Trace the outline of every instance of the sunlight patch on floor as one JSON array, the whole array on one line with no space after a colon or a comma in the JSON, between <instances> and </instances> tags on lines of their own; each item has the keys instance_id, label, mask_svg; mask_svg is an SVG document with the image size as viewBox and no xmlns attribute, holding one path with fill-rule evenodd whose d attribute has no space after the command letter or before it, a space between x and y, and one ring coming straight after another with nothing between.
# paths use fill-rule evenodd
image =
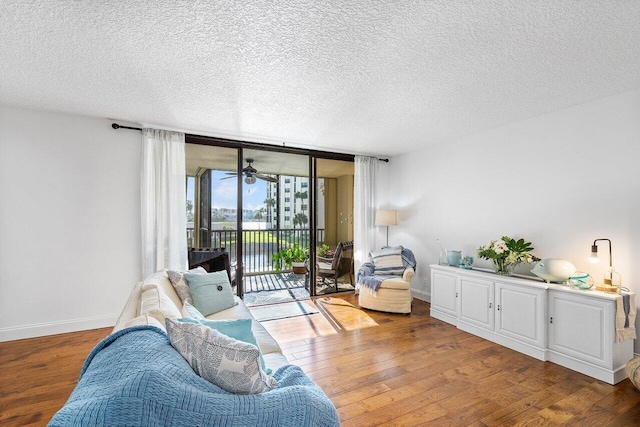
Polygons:
<instances>
[{"instance_id":1,"label":"sunlight patch on floor","mask_svg":"<svg viewBox=\"0 0 640 427\"><path fill-rule=\"evenodd\" d=\"M373 327L378 325L365 311L340 298L324 297L315 300L316 306L332 325L338 330L344 330L349 331Z\"/></svg>"}]
</instances>

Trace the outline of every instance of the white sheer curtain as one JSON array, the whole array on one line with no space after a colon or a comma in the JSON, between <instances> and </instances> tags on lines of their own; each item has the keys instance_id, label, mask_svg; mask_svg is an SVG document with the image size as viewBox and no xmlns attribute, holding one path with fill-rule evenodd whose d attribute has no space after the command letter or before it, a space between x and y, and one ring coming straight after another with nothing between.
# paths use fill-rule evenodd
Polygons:
<instances>
[{"instance_id":1,"label":"white sheer curtain","mask_svg":"<svg viewBox=\"0 0 640 427\"><path fill-rule=\"evenodd\" d=\"M355 156L354 195L354 261L356 272L361 264L368 261L369 252L377 248L377 231L374 225L377 202L378 159L374 157L362 156Z\"/></svg>"},{"instance_id":2,"label":"white sheer curtain","mask_svg":"<svg viewBox=\"0 0 640 427\"><path fill-rule=\"evenodd\" d=\"M143 162L141 182L141 196L142 252L143 273L145 277L160 269L166 268L185 269L187 265L186 214L185 134L181 133L145 128L142 133L143 147Z\"/></svg>"}]
</instances>

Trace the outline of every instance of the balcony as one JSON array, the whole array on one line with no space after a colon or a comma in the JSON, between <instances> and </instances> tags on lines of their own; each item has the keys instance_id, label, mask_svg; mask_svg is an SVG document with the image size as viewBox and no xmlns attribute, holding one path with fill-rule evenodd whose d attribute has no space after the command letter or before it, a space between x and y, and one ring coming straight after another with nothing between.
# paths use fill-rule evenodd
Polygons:
<instances>
[{"instance_id":1,"label":"balcony","mask_svg":"<svg viewBox=\"0 0 640 427\"><path fill-rule=\"evenodd\" d=\"M309 229L292 228L288 229L248 230L243 231L243 274L244 296L245 302L250 306L267 304L306 299L310 296L310 285L308 275L299 275L287 270L276 273L272 260L274 254L296 243L304 247L309 247L310 243ZM238 230L212 230L210 247L215 248L225 247L229 254L232 266L237 265L237 244ZM338 283L338 287L328 281L318 280L316 287L316 295L320 295L353 290L349 279L343 277ZM193 228L188 228L187 232L189 247L192 247L194 232ZM325 229L319 229L316 241L323 242L325 237Z\"/></svg>"},{"instance_id":2,"label":"balcony","mask_svg":"<svg viewBox=\"0 0 640 427\"><path fill-rule=\"evenodd\" d=\"M242 249L243 259L243 275L247 276L276 273L272 260L274 254L296 243L303 247L309 248L310 244L310 229L291 228L293 229L243 230L243 245ZM229 253L232 264L236 264L238 230L228 229L230 230L215 230L211 232L210 248L226 248ZM194 228L187 228L188 247L191 248L194 240ZM324 229L318 229L317 242L324 242Z\"/></svg>"}]
</instances>

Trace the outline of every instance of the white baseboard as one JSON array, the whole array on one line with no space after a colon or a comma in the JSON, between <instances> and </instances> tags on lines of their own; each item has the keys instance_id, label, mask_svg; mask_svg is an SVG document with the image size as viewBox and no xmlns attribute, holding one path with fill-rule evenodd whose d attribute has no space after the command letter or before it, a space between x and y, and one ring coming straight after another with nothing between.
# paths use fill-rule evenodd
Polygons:
<instances>
[{"instance_id":1,"label":"white baseboard","mask_svg":"<svg viewBox=\"0 0 640 427\"><path fill-rule=\"evenodd\" d=\"M51 335L94 329L113 326L117 320L118 315L107 315L61 321L36 324L24 325L12 327L0 328L0 342L10 341L29 338Z\"/></svg>"},{"instance_id":2,"label":"white baseboard","mask_svg":"<svg viewBox=\"0 0 640 427\"><path fill-rule=\"evenodd\" d=\"M412 296L417 299L431 303L430 302L430 293L427 293L426 291L414 289L411 289Z\"/></svg>"}]
</instances>

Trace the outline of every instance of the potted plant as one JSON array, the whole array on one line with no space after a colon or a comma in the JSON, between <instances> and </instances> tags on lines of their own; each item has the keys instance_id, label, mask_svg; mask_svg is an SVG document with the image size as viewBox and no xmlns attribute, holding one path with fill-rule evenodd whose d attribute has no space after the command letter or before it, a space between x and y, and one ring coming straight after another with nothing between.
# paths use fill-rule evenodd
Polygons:
<instances>
[{"instance_id":1,"label":"potted plant","mask_svg":"<svg viewBox=\"0 0 640 427\"><path fill-rule=\"evenodd\" d=\"M538 261L540 259L529 253L534 249L531 245L531 242L527 242L523 239L516 240L507 236L503 236L500 240L494 240L484 246L478 248L477 254L480 258L492 261L496 273L502 275L511 275L515 267L521 263L528 263L534 261Z\"/></svg>"},{"instance_id":2,"label":"potted plant","mask_svg":"<svg viewBox=\"0 0 640 427\"><path fill-rule=\"evenodd\" d=\"M288 269L292 268L295 274L306 274L306 268L305 263L308 258L308 250L301 247L298 243L294 243L291 247L282 250L276 253L272 257L276 274L280 272L283 264Z\"/></svg>"},{"instance_id":3,"label":"potted plant","mask_svg":"<svg viewBox=\"0 0 640 427\"><path fill-rule=\"evenodd\" d=\"M322 257L326 257L331 248L330 247L330 246L326 244L322 244L322 245L317 251L318 256Z\"/></svg>"}]
</instances>

